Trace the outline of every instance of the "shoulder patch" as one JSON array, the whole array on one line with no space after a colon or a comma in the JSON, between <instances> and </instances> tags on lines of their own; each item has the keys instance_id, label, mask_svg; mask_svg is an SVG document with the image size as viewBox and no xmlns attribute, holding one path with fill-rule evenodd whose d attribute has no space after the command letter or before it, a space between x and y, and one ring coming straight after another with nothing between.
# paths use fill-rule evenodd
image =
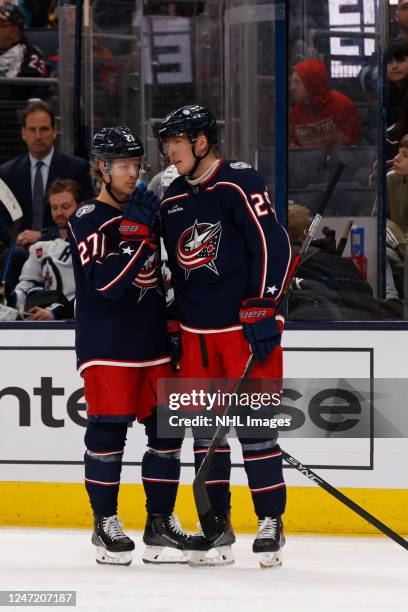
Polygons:
<instances>
[{"instance_id":1,"label":"shoulder patch","mask_svg":"<svg viewBox=\"0 0 408 612\"><path fill-rule=\"evenodd\" d=\"M238 162L232 162L230 163L230 167L234 169L248 169L252 167L252 166L246 163L241 161L236 161Z\"/></svg>"},{"instance_id":2,"label":"shoulder patch","mask_svg":"<svg viewBox=\"0 0 408 612\"><path fill-rule=\"evenodd\" d=\"M84 215L88 214L94 210L95 208L95 204L91 203L93 204L85 204L80 207L76 212L76 217L80 218L81 217Z\"/></svg>"}]
</instances>

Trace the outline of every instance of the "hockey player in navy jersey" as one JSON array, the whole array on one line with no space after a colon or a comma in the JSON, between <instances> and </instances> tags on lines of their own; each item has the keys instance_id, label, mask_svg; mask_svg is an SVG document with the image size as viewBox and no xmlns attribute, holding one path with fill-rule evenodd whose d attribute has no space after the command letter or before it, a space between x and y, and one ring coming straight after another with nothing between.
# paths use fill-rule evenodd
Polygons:
<instances>
[{"instance_id":1,"label":"hockey player in navy jersey","mask_svg":"<svg viewBox=\"0 0 408 612\"><path fill-rule=\"evenodd\" d=\"M93 140L93 169L102 185L99 195L83 204L70 219L70 234L76 289L76 345L78 369L84 379L84 391L87 404L88 423L85 438L85 483L94 515L93 543L97 548L97 563L130 565L134 542L124 533L116 511L122 463L128 423L136 418L145 425L148 449L143 458L142 477L147 499L147 521L143 539L147 546L143 559L147 562L183 561L185 555L166 557L160 555L164 546L183 550L188 537L180 528L172 513L179 479L181 439L158 439L154 410L156 403L155 390L157 377L172 377L166 341L166 320L156 228L159 200L152 192L136 186L144 153L143 144L125 127L99 129Z\"/></svg>"},{"instance_id":2,"label":"hockey player in navy jersey","mask_svg":"<svg viewBox=\"0 0 408 612\"><path fill-rule=\"evenodd\" d=\"M275 316L276 302L281 294L289 268L291 253L287 233L277 220L265 180L245 162L225 161L216 155L217 127L215 118L204 106L192 105L183 107L169 114L160 125L157 136L160 150L176 168L180 175L169 188L161 204L162 231L172 277L177 318L169 324L174 334L181 332L180 376L184 378L241 378L252 353L256 361L251 374L252 378L282 379L281 335L283 327L283 317ZM284 538L281 516L285 510L286 492L283 476L281 451L275 439L240 439L249 486L260 527L253 545L253 551L260 554L263 566L280 565ZM233 557L229 546L236 540L229 519L229 483L231 466L228 441L224 437L215 453L208 476L208 493L213 507L225 528L212 546L220 552L213 563L232 563ZM203 552L211 547L203 536L194 538L192 564L211 563ZM210 440L194 440L196 471L207 451Z\"/></svg>"}]
</instances>

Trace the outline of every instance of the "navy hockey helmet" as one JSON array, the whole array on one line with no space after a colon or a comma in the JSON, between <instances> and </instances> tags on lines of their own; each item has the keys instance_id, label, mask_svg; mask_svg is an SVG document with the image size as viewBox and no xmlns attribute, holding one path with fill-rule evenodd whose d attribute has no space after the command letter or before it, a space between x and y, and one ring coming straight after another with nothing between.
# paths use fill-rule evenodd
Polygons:
<instances>
[{"instance_id":1,"label":"navy hockey helmet","mask_svg":"<svg viewBox=\"0 0 408 612\"><path fill-rule=\"evenodd\" d=\"M99 129L94 136L92 150L92 157L96 160L106 161L134 157L144 157L144 148L142 143L132 132L128 127L121 126L115 127L107 127Z\"/></svg>"},{"instance_id":2,"label":"navy hockey helmet","mask_svg":"<svg viewBox=\"0 0 408 612\"><path fill-rule=\"evenodd\" d=\"M24 29L25 25L25 14L23 10L17 5L7 2L5 3L0 3L0 23L8 21L8 22L12 23L22 29Z\"/></svg>"},{"instance_id":3,"label":"navy hockey helmet","mask_svg":"<svg viewBox=\"0 0 408 612\"><path fill-rule=\"evenodd\" d=\"M186 105L168 114L161 123L157 131L158 144L160 152L164 155L164 146L166 139L173 136L186 135L192 144L196 141L198 135L201 131L206 135L209 145L217 143L217 123L215 118L211 112L205 107L200 105Z\"/></svg>"}]
</instances>

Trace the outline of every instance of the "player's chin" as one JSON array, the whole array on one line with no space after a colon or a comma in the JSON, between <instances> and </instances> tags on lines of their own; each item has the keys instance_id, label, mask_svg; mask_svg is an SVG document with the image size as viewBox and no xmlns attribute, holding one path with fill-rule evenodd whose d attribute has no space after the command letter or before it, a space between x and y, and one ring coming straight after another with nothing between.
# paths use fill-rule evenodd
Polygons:
<instances>
[{"instance_id":1,"label":"player's chin","mask_svg":"<svg viewBox=\"0 0 408 612\"><path fill-rule=\"evenodd\" d=\"M180 176L185 176L191 170L187 168L183 162L178 162L174 164Z\"/></svg>"}]
</instances>

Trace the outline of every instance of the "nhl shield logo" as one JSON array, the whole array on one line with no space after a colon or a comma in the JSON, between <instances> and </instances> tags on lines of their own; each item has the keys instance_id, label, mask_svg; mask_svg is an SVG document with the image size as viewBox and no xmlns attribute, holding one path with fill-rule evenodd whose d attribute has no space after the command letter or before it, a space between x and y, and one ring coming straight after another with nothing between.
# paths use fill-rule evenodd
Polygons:
<instances>
[{"instance_id":1,"label":"nhl shield logo","mask_svg":"<svg viewBox=\"0 0 408 612\"><path fill-rule=\"evenodd\" d=\"M203 267L206 267L218 276L219 274L215 264L217 256L222 230L220 221L215 224L205 223L200 223L196 220L193 226L185 230L178 241L176 252L177 260L181 268L185 269L185 278L187 280L192 270Z\"/></svg>"}]
</instances>

